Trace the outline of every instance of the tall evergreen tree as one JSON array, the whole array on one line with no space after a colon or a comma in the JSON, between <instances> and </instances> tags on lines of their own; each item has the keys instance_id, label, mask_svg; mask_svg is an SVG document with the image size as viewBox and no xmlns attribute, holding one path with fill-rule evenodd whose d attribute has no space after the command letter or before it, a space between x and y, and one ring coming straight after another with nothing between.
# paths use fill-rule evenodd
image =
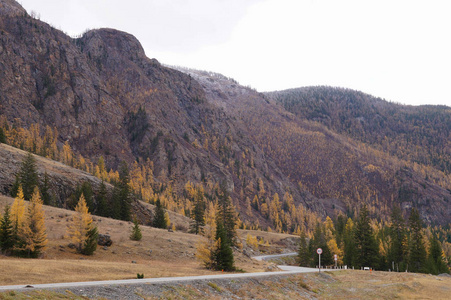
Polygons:
<instances>
[{"instance_id":1,"label":"tall evergreen tree","mask_svg":"<svg viewBox=\"0 0 451 300\"><path fill-rule=\"evenodd\" d=\"M218 212L217 216L221 219L223 225L228 239L232 245L236 245L236 238L237 236L235 227L236 225L236 219L235 212L231 204L230 198L228 193L224 181L220 187L218 203Z\"/></svg>"},{"instance_id":2,"label":"tall evergreen tree","mask_svg":"<svg viewBox=\"0 0 451 300\"><path fill-rule=\"evenodd\" d=\"M355 229L354 223L351 218L348 218L345 227L343 234L344 252L343 263L348 266L350 267L354 265L355 261L356 254L355 247L355 233L354 229Z\"/></svg>"},{"instance_id":3,"label":"tall evergreen tree","mask_svg":"<svg viewBox=\"0 0 451 300\"><path fill-rule=\"evenodd\" d=\"M153 227L165 229L167 228L167 221L165 215L165 211L162 206L160 200L161 199L157 199L155 206L154 212L153 221L152 223Z\"/></svg>"},{"instance_id":4,"label":"tall evergreen tree","mask_svg":"<svg viewBox=\"0 0 451 300\"><path fill-rule=\"evenodd\" d=\"M14 183L13 184L11 188L10 193L11 197L16 198L18 194L19 188L21 185L20 181L20 177L19 174L16 174Z\"/></svg>"},{"instance_id":5,"label":"tall evergreen tree","mask_svg":"<svg viewBox=\"0 0 451 300\"><path fill-rule=\"evenodd\" d=\"M224 226L222 222L222 219L218 218L216 224L216 249L213 253L213 267L217 270L231 271L235 270L233 253L230 242L228 239L226 231Z\"/></svg>"},{"instance_id":6,"label":"tall evergreen tree","mask_svg":"<svg viewBox=\"0 0 451 300\"><path fill-rule=\"evenodd\" d=\"M437 275L443 273L449 273L449 270L443 258L442 253L442 249L440 241L437 238L433 233L432 235L429 242L430 246L429 249L428 262L427 260L428 266L428 272L432 274Z\"/></svg>"},{"instance_id":7,"label":"tall evergreen tree","mask_svg":"<svg viewBox=\"0 0 451 300\"><path fill-rule=\"evenodd\" d=\"M369 214L366 205L364 205L361 210L358 221L356 225L355 234L356 256L356 262L358 266L363 267L375 267L378 263L378 246L375 238L373 232L370 222Z\"/></svg>"},{"instance_id":8,"label":"tall evergreen tree","mask_svg":"<svg viewBox=\"0 0 451 300\"><path fill-rule=\"evenodd\" d=\"M97 215L104 216L109 216L107 205L107 191L106 186L103 180L102 180L99 191L96 198L97 205L95 210Z\"/></svg>"},{"instance_id":9,"label":"tall evergreen tree","mask_svg":"<svg viewBox=\"0 0 451 300\"><path fill-rule=\"evenodd\" d=\"M51 203L51 196L49 190L50 188L49 183L49 179L48 174L45 170L44 177L43 182L42 182L40 190L41 192L41 198L43 202L44 205L50 205Z\"/></svg>"},{"instance_id":10,"label":"tall evergreen tree","mask_svg":"<svg viewBox=\"0 0 451 300\"><path fill-rule=\"evenodd\" d=\"M309 250L310 254L313 258L313 266L319 266L319 257L316 253L317 248L322 248L321 261L321 266L331 265L334 263L332 255L328 246L327 241L325 235L324 228L322 224L318 223L315 228L313 237L310 243L311 246Z\"/></svg>"},{"instance_id":11,"label":"tall evergreen tree","mask_svg":"<svg viewBox=\"0 0 451 300\"><path fill-rule=\"evenodd\" d=\"M205 221L204 216L205 206L204 197L203 193L201 189L198 189L196 194L195 205L193 215L193 219L190 225L190 231L196 234L196 235L202 232L203 226L205 226Z\"/></svg>"},{"instance_id":12,"label":"tall evergreen tree","mask_svg":"<svg viewBox=\"0 0 451 300\"><path fill-rule=\"evenodd\" d=\"M405 224L402 214L401 208L397 205L394 205L392 210L391 217L391 222L389 234L391 239L390 241L388 257L388 262L394 270L399 270L404 271L406 266L407 254L407 238Z\"/></svg>"},{"instance_id":13,"label":"tall evergreen tree","mask_svg":"<svg viewBox=\"0 0 451 300\"><path fill-rule=\"evenodd\" d=\"M0 129L0 143L5 143L5 145L7 141L6 140L6 136L3 128L1 126Z\"/></svg>"},{"instance_id":14,"label":"tall evergreen tree","mask_svg":"<svg viewBox=\"0 0 451 300\"><path fill-rule=\"evenodd\" d=\"M423 224L418 211L416 208L412 208L409 218L410 235L409 248L409 261L408 270L412 272L425 272L426 262L426 249L423 240L422 226Z\"/></svg>"},{"instance_id":15,"label":"tall evergreen tree","mask_svg":"<svg viewBox=\"0 0 451 300\"><path fill-rule=\"evenodd\" d=\"M119 167L119 181L117 184L117 191L116 195L118 203L119 209L119 218L126 221L130 220L131 200L130 196L129 177L129 172L128 167L125 161L122 161Z\"/></svg>"},{"instance_id":16,"label":"tall evergreen tree","mask_svg":"<svg viewBox=\"0 0 451 300\"><path fill-rule=\"evenodd\" d=\"M22 162L21 168L19 172L19 176L21 185L23 190L24 198L26 200L30 200L33 194L35 188L38 184L38 177L37 170L36 161L32 153L27 153Z\"/></svg>"},{"instance_id":17,"label":"tall evergreen tree","mask_svg":"<svg viewBox=\"0 0 451 300\"><path fill-rule=\"evenodd\" d=\"M311 264L311 253L309 253L309 249L306 236L304 231L302 231L300 237L299 247L298 252L298 260L299 266L305 267L309 267Z\"/></svg>"},{"instance_id":18,"label":"tall evergreen tree","mask_svg":"<svg viewBox=\"0 0 451 300\"><path fill-rule=\"evenodd\" d=\"M14 239L13 222L11 218L11 209L9 205L7 205L4 210L4 214L0 222L0 249L1 249L3 253L8 254L10 253L14 246L15 239L14 241Z\"/></svg>"}]
</instances>

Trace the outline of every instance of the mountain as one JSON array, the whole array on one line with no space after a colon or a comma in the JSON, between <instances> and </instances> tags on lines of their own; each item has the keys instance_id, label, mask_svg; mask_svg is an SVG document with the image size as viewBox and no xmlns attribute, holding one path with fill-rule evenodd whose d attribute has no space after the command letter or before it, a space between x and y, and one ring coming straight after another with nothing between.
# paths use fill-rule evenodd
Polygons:
<instances>
[{"instance_id":1,"label":"mountain","mask_svg":"<svg viewBox=\"0 0 451 300\"><path fill-rule=\"evenodd\" d=\"M451 198L449 176L444 173L446 169L430 164L417 163L397 157L363 138L353 137L334 127L319 122L282 106L273 97L242 86L232 79L214 73L164 66L154 59L147 58L141 45L132 35L112 29L99 29L88 31L78 38L72 38L44 23L31 17L14 1L0 0L0 104L0 117L9 128L32 128L33 124L38 124L42 135L46 127L55 128L58 149L68 144L75 152L95 163L102 155L108 168L116 169L122 160L130 164L151 161L153 192L157 194L166 189L179 201L185 194L185 186L190 182L204 185L209 200L214 200L216 187L223 184L230 194L242 220L248 224L255 223L286 231L293 231L297 225L310 227L317 216L334 215L340 211L352 215L364 201L368 204L374 217L386 219L393 202L400 202L405 210L413 206L420 208L423 219L429 223L448 224L451 214L448 202ZM13 178L6 178L2 188L6 193L12 184ZM426 177L422 172L424 166L430 168ZM15 162L9 162L1 168L8 168Z\"/></svg>"},{"instance_id":2,"label":"mountain","mask_svg":"<svg viewBox=\"0 0 451 300\"><path fill-rule=\"evenodd\" d=\"M267 94L287 110L302 118L318 122L332 130L368 144L399 158L425 165L429 165L448 174L451 174L451 107L426 105L416 106L402 105L388 102L361 92L348 89L319 86L317 87L308 87L268 93Z\"/></svg>"}]
</instances>

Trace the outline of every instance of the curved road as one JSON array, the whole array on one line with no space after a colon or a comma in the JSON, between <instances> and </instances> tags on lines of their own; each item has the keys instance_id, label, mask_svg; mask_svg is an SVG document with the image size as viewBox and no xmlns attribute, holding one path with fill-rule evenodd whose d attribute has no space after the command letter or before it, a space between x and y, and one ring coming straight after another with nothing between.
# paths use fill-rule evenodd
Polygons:
<instances>
[{"instance_id":1,"label":"curved road","mask_svg":"<svg viewBox=\"0 0 451 300\"><path fill-rule=\"evenodd\" d=\"M180 282L186 282L198 280L229 279L260 277L293 274L313 272L318 272L318 269L314 268L310 268L290 266L285 266L279 265L278 267L284 271L268 272L246 273L238 273L214 275L191 276L181 277L165 277L159 278L137 279L120 280L98 281L80 282L58 283L45 284L27 285L18 285L0 286L0 292L4 291L13 290L51 289L59 289L84 287L103 286L124 285L147 284L156 284ZM252 258L258 260L267 260L279 257L290 256L298 254L294 252L293 253L281 254L277 255L257 256Z\"/></svg>"}]
</instances>

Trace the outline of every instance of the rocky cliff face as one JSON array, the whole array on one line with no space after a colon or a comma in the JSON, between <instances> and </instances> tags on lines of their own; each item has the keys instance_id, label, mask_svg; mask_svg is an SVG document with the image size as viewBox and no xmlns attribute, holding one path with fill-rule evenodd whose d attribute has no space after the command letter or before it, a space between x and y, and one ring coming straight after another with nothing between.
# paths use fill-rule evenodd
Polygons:
<instances>
[{"instance_id":1,"label":"rocky cliff face","mask_svg":"<svg viewBox=\"0 0 451 300\"><path fill-rule=\"evenodd\" d=\"M206 91L192 76L163 66L157 60L147 58L139 42L129 34L111 29L91 30L79 38L73 39L44 23L29 16L14 2L1 0L2 7L8 7L1 16L0 29L0 73L2 77L0 84L0 114L5 115L9 122L26 127L33 123L54 126L58 129L60 143L68 141L74 150L95 161L102 154L108 166L115 167L122 159L130 163L139 158L153 160L155 177L162 182L170 181L180 190L187 181L198 182L202 180L215 183L224 182L236 200L235 204L241 211L245 196L253 197L257 178L264 178L268 195L278 192L281 196L287 189L296 192L296 188L248 136L245 126L211 99L207 99ZM295 199L299 204L307 199L299 196Z\"/></svg>"},{"instance_id":2,"label":"rocky cliff face","mask_svg":"<svg viewBox=\"0 0 451 300\"><path fill-rule=\"evenodd\" d=\"M153 161L156 180L165 183L171 182L179 193L186 182L224 182L243 218L258 219L262 225L268 224L262 216L254 211L255 215L246 213L245 198L252 198L264 187L266 198L277 192L281 198L286 191L293 195L296 204L301 204L322 214L354 208L367 194L369 203L377 197L384 200L375 207L390 206L399 186L395 186L396 171L389 167L390 163L372 156L347 139L315 123L303 120L273 103L263 95L217 74L185 70L177 70L163 66L157 60L147 58L139 42L129 34L111 29L91 30L76 40L30 16L13 0L0 0L0 115L4 115L10 123L27 127L34 123L58 128L60 144L68 140L74 150L94 161L102 155L109 167L116 167L121 160L131 163L138 159L149 159ZM448 222L451 214L450 210L428 211L425 206L422 210L424 218L432 222ZM436 192L431 199L438 208L443 208L448 195L443 187L431 185Z\"/></svg>"}]
</instances>

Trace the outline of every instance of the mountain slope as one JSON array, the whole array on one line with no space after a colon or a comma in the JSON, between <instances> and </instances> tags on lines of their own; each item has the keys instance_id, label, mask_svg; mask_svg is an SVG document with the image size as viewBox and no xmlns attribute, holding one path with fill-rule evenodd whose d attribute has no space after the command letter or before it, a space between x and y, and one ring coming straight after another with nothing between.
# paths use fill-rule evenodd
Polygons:
<instances>
[{"instance_id":1,"label":"mountain slope","mask_svg":"<svg viewBox=\"0 0 451 300\"><path fill-rule=\"evenodd\" d=\"M315 122L307 120L304 116L291 114L274 103L264 95L238 85L232 80L211 73L186 70L199 81L206 90L207 98L217 105L223 106L228 113L235 116L248 130L249 137L260 147L265 155L272 158L278 167L301 192L307 190L322 201L329 214L333 213L334 208L351 213L363 202L368 204L374 215L388 216L393 202L398 202L406 211L413 206L418 207L427 222L449 223L451 212L448 204L450 200L450 178L438 170L429 168L430 172L426 179L421 169L408 161L404 161L369 146L336 133Z\"/></svg>"},{"instance_id":2,"label":"mountain slope","mask_svg":"<svg viewBox=\"0 0 451 300\"><path fill-rule=\"evenodd\" d=\"M413 161L418 163L432 166L448 174L451 173L451 107L426 105L420 106L411 106L392 103L386 101L361 92L348 89L321 86L317 87L308 87L268 93L266 94L279 103L287 110L303 118L322 123L330 129L371 145L401 159Z\"/></svg>"},{"instance_id":3,"label":"mountain slope","mask_svg":"<svg viewBox=\"0 0 451 300\"><path fill-rule=\"evenodd\" d=\"M314 216L307 211L312 210L322 216L340 211L352 214L363 201L369 205L374 216L386 218L393 201L400 202L406 210L412 206L418 206L425 220L431 223L449 223L451 212L448 203L451 197L446 188L450 188L448 178L434 169L426 176L408 160L401 160L381 151L341 134L335 127L328 128L300 114L289 112L266 96L218 74L166 67L154 59L147 58L139 42L129 34L111 29L100 29L87 32L79 38L73 39L46 24L27 15L17 2L0 0L2 6L0 24L0 73L4 77L0 81L0 117L5 118L10 127L19 128L39 124L42 132L47 125L56 129L59 148L67 141L75 152L94 161L103 156L109 168L116 168L122 159L128 163L152 161L153 187L155 194L168 189L177 201L184 196L184 188L188 181L204 185L210 200L216 199L215 192L220 183L224 183L243 221L286 230L313 224ZM14 177L5 178L3 191L7 193Z\"/></svg>"}]
</instances>

